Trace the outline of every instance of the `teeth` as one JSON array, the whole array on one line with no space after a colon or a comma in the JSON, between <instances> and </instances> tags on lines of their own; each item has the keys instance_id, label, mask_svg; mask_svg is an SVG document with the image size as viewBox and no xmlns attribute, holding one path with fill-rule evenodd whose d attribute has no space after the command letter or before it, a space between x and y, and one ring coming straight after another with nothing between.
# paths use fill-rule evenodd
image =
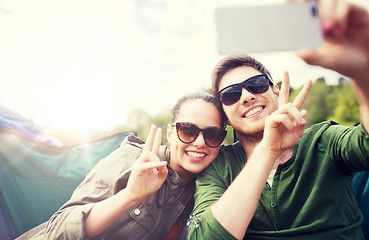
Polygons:
<instances>
[{"instance_id":1,"label":"teeth","mask_svg":"<svg viewBox=\"0 0 369 240\"><path fill-rule=\"evenodd\" d=\"M246 117L247 117L260 111L264 108L261 107L257 107L253 109L246 113Z\"/></svg>"},{"instance_id":2,"label":"teeth","mask_svg":"<svg viewBox=\"0 0 369 240\"><path fill-rule=\"evenodd\" d=\"M206 154L205 153L193 152L189 152L191 151L187 152L188 155L193 158L200 158L205 157Z\"/></svg>"}]
</instances>

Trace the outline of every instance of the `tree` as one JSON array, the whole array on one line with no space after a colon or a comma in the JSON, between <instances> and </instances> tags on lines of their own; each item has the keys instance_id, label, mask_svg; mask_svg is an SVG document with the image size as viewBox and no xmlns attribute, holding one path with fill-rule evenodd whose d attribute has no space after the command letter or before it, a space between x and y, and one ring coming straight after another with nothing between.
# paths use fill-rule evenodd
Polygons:
<instances>
[{"instance_id":1,"label":"tree","mask_svg":"<svg viewBox=\"0 0 369 240\"><path fill-rule=\"evenodd\" d=\"M340 78L337 86L328 86L323 78L319 78L314 83L307 99L302 107L308 111L308 125L328 120L334 120L343 125L352 125L360 121L359 110L359 104L354 92L346 78ZM168 144L166 136L167 132L167 127L171 117L171 110L169 109L162 111L153 117L141 109L136 109L129 114L127 120L124 125L118 126L108 132L102 132L98 134L102 137L122 131L130 131L134 130L141 139L145 140L148 134L151 124L154 124L163 129L163 144ZM234 141L233 127L227 125L227 136L223 144L232 144ZM290 100L293 100L302 88L296 90L291 88L290 91ZM211 89L204 89L202 91L211 92ZM96 134L94 138L99 138Z\"/></svg>"},{"instance_id":2,"label":"tree","mask_svg":"<svg viewBox=\"0 0 369 240\"><path fill-rule=\"evenodd\" d=\"M310 125L328 120L333 120L338 122L343 125L352 125L360 121L359 110L359 104L353 90L350 85L348 80L344 78L339 78L339 84L334 86L330 86L326 84L324 78L319 78L313 84L309 95L302 108L308 110L308 124ZM291 90L290 97L292 101L299 92L300 92L301 88L296 90Z\"/></svg>"},{"instance_id":3,"label":"tree","mask_svg":"<svg viewBox=\"0 0 369 240\"><path fill-rule=\"evenodd\" d=\"M326 84L324 78L319 78L313 83L311 90L307 99L301 109L306 109L308 112L308 124L310 125L327 120L329 116L332 116L337 103L336 104L336 99L335 88ZM299 89L291 91L290 98L291 102L295 98L300 91L302 87Z\"/></svg>"},{"instance_id":4,"label":"tree","mask_svg":"<svg viewBox=\"0 0 369 240\"><path fill-rule=\"evenodd\" d=\"M331 119L336 121L343 125L347 125L348 126L353 125L359 122L360 122L360 114L359 103L356 96L354 91L350 86L349 84L345 84L338 88L338 91L336 92L337 98L337 103L333 113L328 119Z\"/></svg>"},{"instance_id":5,"label":"tree","mask_svg":"<svg viewBox=\"0 0 369 240\"><path fill-rule=\"evenodd\" d=\"M148 125L148 123L151 118L149 114L143 110L141 109L135 109L129 114L125 123L114 128L110 131L113 133L124 131L135 131L139 137L144 136L146 136L145 137L141 139L146 139L149 129L151 124Z\"/></svg>"}]
</instances>

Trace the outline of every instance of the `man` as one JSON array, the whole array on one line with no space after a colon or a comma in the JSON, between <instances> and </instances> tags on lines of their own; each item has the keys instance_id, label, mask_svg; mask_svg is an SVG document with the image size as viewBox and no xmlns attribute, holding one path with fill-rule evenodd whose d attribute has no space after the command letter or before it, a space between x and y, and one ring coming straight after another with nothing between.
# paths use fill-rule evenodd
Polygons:
<instances>
[{"instance_id":1,"label":"man","mask_svg":"<svg viewBox=\"0 0 369 240\"><path fill-rule=\"evenodd\" d=\"M343 127L332 121L323 122L307 129L297 145L286 150L275 162L271 169L268 180L263 190L254 190L259 187L253 181L263 179L257 171L263 171L261 164L255 168L255 162L249 162L250 156L260 152L255 150L263 138L265 124L269 117L278 107L278 98L284 90L280 91L270 80L270 74L260 63L249 57L232 57L222 60L216 67L213 73L213 91L220 100L229 123L238 134L239 142L222 148L217 159L198 177L192 223L189 232L189 239L288 239L364 239L361 229L362 215L357 205L352 184L352 171L369 171L369 14L365 9L340 0L319 0L319 12L325 37L323 45L317 50L307 50L298 52L299 56L308 63L334 70L351 78L352 85L360 103L361 124L354 127ZM281 130L281 139L275 143L284 143L284 134ZM254 199L260 197L258 205L254 207ZM295 114L294 109L287 114Z\"/></svg>"}]
</instances>

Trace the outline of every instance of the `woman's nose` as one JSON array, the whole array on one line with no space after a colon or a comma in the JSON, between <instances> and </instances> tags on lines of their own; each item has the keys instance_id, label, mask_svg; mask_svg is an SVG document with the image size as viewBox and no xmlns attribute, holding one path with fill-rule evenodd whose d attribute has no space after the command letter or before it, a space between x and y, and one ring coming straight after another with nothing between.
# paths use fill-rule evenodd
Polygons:
<instances>
[{"instance_id":1,"label":"woman's nose","mask_svg":"<svg viewBox=\"0 0 369 240\"><path fill-rule=\"evenodd\" d=\"M202 132L201 131L193 143L195 146L201 147L205 146L206 142L205 144L205 140Z\"/></svg>"}]
</instances>

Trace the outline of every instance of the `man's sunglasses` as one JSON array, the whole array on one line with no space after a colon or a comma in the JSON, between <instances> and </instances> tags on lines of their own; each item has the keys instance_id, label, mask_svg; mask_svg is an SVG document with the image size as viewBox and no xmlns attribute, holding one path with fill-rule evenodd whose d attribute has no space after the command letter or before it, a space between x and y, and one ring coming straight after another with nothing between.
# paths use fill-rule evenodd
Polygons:
<instances>
[{"instance_id":1,"label":"man's sunglasses","mask_svg":"<svg viewBox=\"0 0 369 240\"><path fill-rule=\"evenodd\" d=\"M228 106L236 103L240 98L242 94L242 87L243 87L248 91L253 94L259 94L264 93L269 90L269 85L273 86L272 82L269 78L267 74L260 74L262 75L257 75L247 79L243 82L231 85L224 88L218 92L220 99L220 100L223 104Z\"/></svg>"},{"instance_id":2,"label":"man's sunglasses","mask_svg":"<svg viewBox=\"0 0 369 240\"><path fill-rule=\"evenodd\" d=\"M204 140L206 145L213 148L220 146L224 139L227 133L227 131L218 127L213 126L202 129L201 129L194 124L186 122L178 122L171 125L176 127L177 135L180 141L187 144L191 143L195 141L199 135L200 132L204 133L203 134Z\"/></svg>"}]
</instances>

